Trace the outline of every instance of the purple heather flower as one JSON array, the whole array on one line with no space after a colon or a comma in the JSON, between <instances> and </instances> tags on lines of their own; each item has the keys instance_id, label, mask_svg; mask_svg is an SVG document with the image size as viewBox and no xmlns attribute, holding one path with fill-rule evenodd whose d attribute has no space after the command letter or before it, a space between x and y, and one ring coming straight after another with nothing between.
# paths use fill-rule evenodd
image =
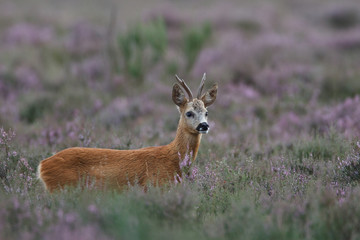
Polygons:
<instances>
[{"instance_id":1,"label":"purple heather flower","mask_svg":"<svg viewBox=\"0 0 360 240\"><path fill-rule=\"evenodd\" d=\"M93 214L94 214L98 213L98 209L95 204L90 204L87 209L88 209L89 212Z\"/></svg>"},{"instance_id":2,"label":"purple heather flower","mask_svg":"<svg viewBox=\"0 0 360 240\"><path fill-rule=\"evenodd\" d=\"M47 43L51 41L55 38L54 35L53 29L49 27L42 26L38 26L33 24L27 23L17 23L6 30L4 34L3 40L5 43L13 45L25 43L23 44L38 44Z\"/></svg>"},{"instance_id":3,"label":"purple heather flower","mask_svg":"<svg viewBox=\"0 0 360 240\"><path fill-rule=\"evenodd\" d=\"M34 70L29 67L25 66L20 66L16 68L14 74L19 84L23 87L35 87L39 85L40 83L40 81L38 75Z\"/></svg>"},{"instance_id":4,"label":"purple heather flower","mask_svg":"<svg viewBox=\"0 0 360 240\"><path fill-rule=\"evenodd\" d=\"M104 42L104 37L101 31L97 28L93 26L86 23L79 23L72 27L70 34L66 40L65 45L68 50L69 51L76 54L81 54L89 52L97 51L103 46Z\"/></svg>"},{"instance_id":5,"label":"purple heather flower","mask_svg":"<svg viewBox=\"0 0 360 240\"><path fill-rule=\"evenodd\" d=\"M105 64L104 60L100 57L93 57L86 59L79 63L73 64L71 67L71 72L76 76L83 77L81 78L92 80L96 80L103 76L105 72Z\"/></svg>"},{"instance_id":6,"label":"purple heather flower","mask_svg":"<svg viewBox=\"0 0 360 240\"><path fill-rule=\"evenodd\" d=\"M178 174L177 173L174 177L174 181L175 185L179 184L183 182L182 177Z\"/></svg>"},{"instance_id":7,"label":"purple heather flower","mask_svg":"<svg viewBox=\"0 0 360 240\"><path fill-rule=\"evenodd\" d=\"M6 144L10 142L15 136L15 132L10 129L9 130L7 133L3 128L0 128L0 144Z\"/></svg>"},{"instance_id":8,"label":"purple heather flower","mask_svg":"<svg viewBox=\"0 0 360 240\"><path fill-rule=\"evenodd\" d=\"M180 153L178 153L179 159L180 160L179 163L180 169L183 170L186 168L190 168L192 161L191 163L192 153L188 154L187 153L184 157L184 159L182 159Z\"/></svg>"},{"instance_id":9,"label":"purple heather flower","mask_svg":"<svg viewBox=\"0 0 360 240\"><path fill-rule=\"evenodd\" d=\"M325 107L314 112L306 120L313 125L318 126L320 131L326 131L331 127L329 126L334 126L337 130L341 132L346 136L360 136L360 121L357 120L360 119L360 96L356 96L353 98L348 98L343 102L336 105L335 106Z\"/></svg>"}]
</instances>

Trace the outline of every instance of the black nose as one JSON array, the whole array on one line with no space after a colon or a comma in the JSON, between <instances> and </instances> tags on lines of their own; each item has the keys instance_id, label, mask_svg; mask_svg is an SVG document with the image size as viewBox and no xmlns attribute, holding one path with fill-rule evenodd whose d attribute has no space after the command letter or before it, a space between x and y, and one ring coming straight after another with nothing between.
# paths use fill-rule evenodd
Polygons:
<instances>
[{"instance_id":1,"label":"black nose","mask_svg":"<svg viewBox=\"0 0 360 240\"><path fill-rule=\"evenodd\" d=\"M209 125L205 122L201 122L203 123L200 123L196 129L198 131L207 131L209 129Z\"/></svg>"}]
</instances>

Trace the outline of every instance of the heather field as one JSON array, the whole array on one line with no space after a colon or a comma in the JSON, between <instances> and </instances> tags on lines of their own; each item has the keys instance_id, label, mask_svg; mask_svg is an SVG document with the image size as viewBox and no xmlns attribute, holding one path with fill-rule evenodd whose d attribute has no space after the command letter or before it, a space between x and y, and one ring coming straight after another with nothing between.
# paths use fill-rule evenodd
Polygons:
<instances>
[{"instance_id":1,"label":"heather field","mask_svg":"<svg viewBox=\"0 0 360 240\"><path fill-rule=\"evenodd\" d=\"M217 1L134 0L127 3L113 0L46 1L42 0L1 0L0 5L0 239L213 239L360 239L360 5L358 0L334 1L317 0ZM203 137L198 155L182 182L163 188L149 186L146 194L139 186L131 186L125 191L69 188L50 195L36 177L36 168L40 161L65 148L79 146L118 149L134 149L167 144L174 138L179 115L171 96L175 73L185 79L195 92L205 71L207 75L206 89L217 81L219 88L217 100L209 109L210 132Z\"/></svg>"}]
</instances>

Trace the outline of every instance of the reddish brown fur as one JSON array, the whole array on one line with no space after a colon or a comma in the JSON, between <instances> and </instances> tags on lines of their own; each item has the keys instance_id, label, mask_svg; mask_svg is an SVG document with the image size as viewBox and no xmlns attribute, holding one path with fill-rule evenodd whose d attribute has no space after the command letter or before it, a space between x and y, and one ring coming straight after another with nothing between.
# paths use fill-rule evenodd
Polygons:
<instances>
[{"instance_id":1,"label":"reddish brown fur","mask_svg":"<svg viewBox=\"0 0 360 240\"><path fill-rule=\"evenodd\" d=\"M151 147L135 150L120 150L89 148L72 148L66 149L44 160L40 164L40 169L39 176L45 184L47 189L51 192L66 185L74 185L78 184L79 180L88 176L95 179L96 186L105 184L110 186L121 187L133 184L137 181L139 185L144 186L148 183L157 184L164 184L174 180L174 175L179 174L181 177L181 172L179 166L179 152L182 157L189 153L189 146L191 146L190 152L193 152L193 159L195 159L199 147L201 136L187 133L182 129L180 123L175 140L168 145L156 147Z\"/></svg>"},{"instance_id":2,"label":"reddish brown fur","mask_svg":"<svg viewBox=\"0 0 360 240\"><path fill-rule=\"evenodd\" d=\"M176 136L170 144L156 147L150 147L134 150L119 150L92 148L71 148L63 150L41 162L38 169L39 177L50 192L60 189L67 185L75 186L84 181L91 179L97 187L108 187L122 188L137 183L145 188L148 183L155 185L161 185L171 183L177 174L181 177L181 171L179 165L179 155L183 158L187 155L192 154L192 161L196 158L201 139L201 134L195 133L186 126L183 114L186 104L179 106L181 114ZM189 102L185 97L184 102Z\"/></svg>"}]
</instances>

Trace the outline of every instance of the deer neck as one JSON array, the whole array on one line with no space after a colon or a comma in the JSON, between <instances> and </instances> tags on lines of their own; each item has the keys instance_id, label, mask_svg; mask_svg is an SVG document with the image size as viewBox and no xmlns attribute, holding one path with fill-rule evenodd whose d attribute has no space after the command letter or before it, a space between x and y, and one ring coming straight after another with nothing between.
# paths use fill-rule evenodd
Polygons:
<instances>
[{"instance_id":1,"label":"deer neck","mask_svg":"<svg viewBox=\"0 0 360 240\"><path fill-rule=\"evenodd\" d=\"M201 134L195 134L190 132L186 130L185 125L183 122L182 117L179 122L175 139L170 144L172 148L176 150L176 153L180 155L181 159L185 158L186 155L191 156L191 161L195 160L197 155L201 140Z\"/></svg>"}]
</instances>

